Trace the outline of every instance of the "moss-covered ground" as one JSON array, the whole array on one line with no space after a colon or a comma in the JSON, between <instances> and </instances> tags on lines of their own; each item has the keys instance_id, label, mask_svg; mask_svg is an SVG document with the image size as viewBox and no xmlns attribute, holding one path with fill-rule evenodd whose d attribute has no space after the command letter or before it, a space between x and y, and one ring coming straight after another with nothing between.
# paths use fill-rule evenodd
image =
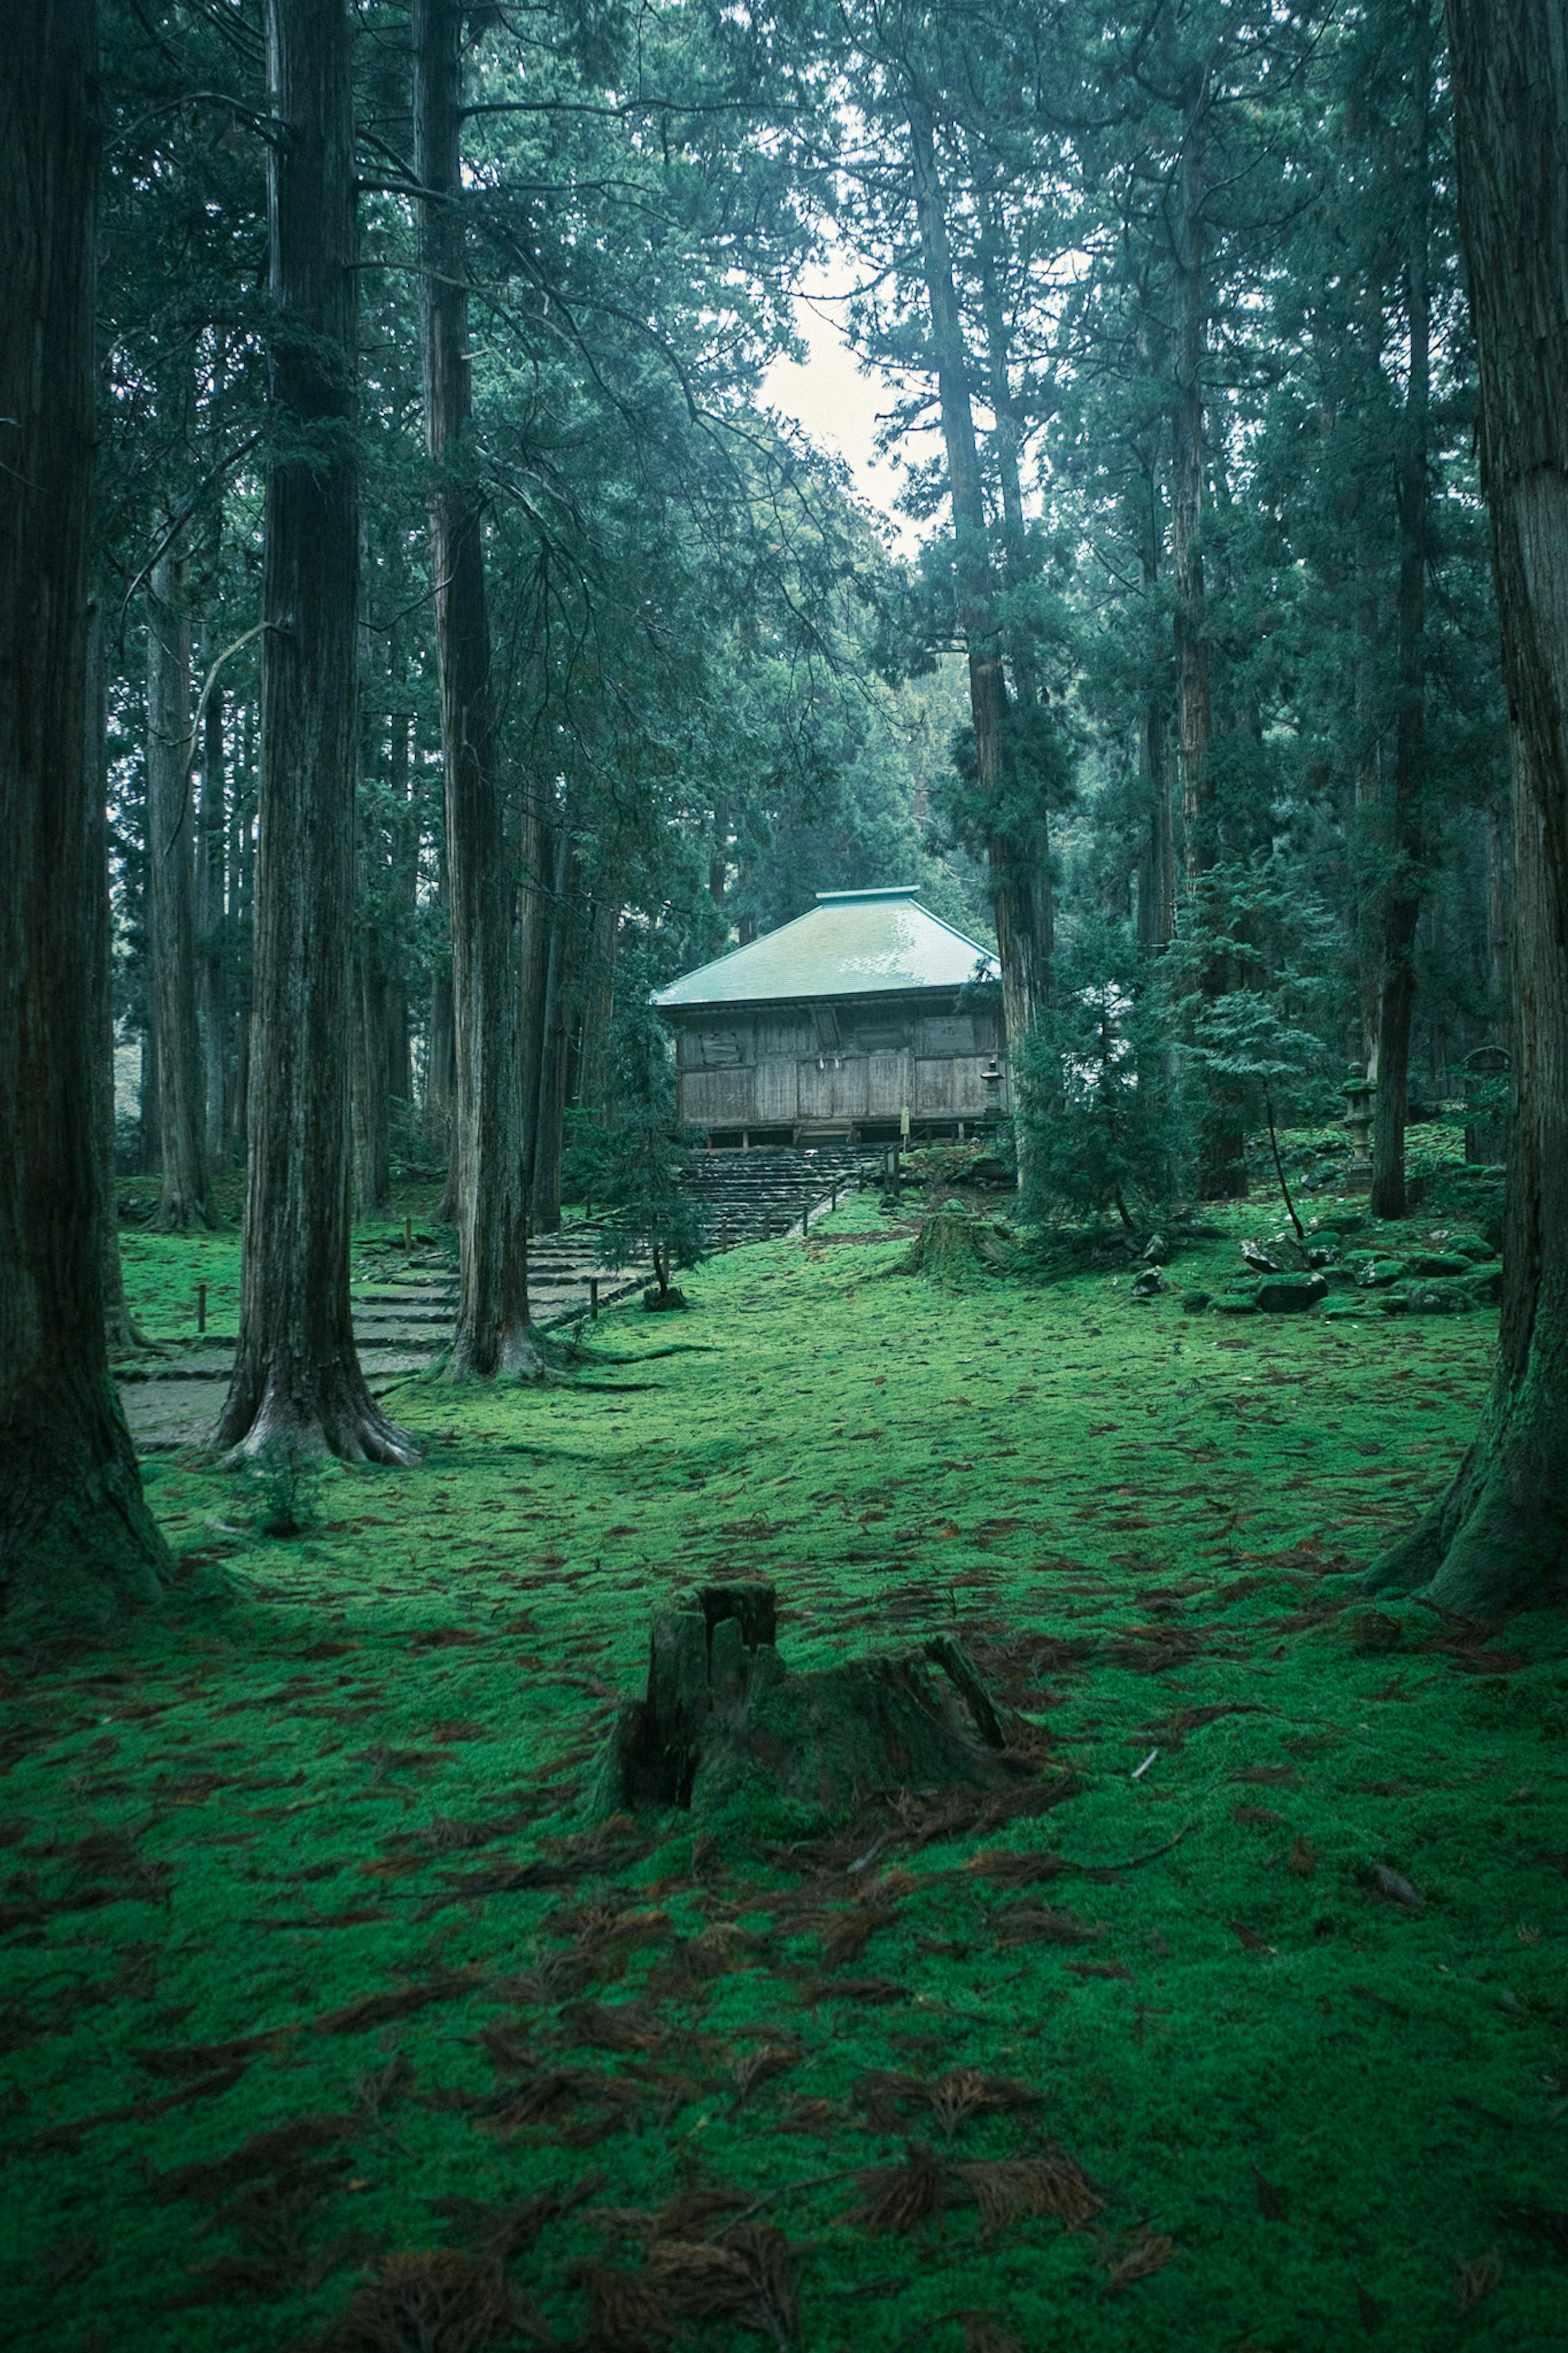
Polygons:
<instances>
[{"instance_id":1,"label":"moss-covered ground","mask_svg":"<svg viewBox=\"0 0 1568 2353\"><path fill-rule=\"evenodd\" d=\"M951 1290L888 1272L901 1252L866 1198L817 1231L712 1261L682 1320L619 1312L593 1327L589 1361L546 1391L405 1386L395 1405L429 1448L416 1472L325 1471L298 1541L262 1536L268 1499L191 1453L149 1462L152 1500L189 1576L164 1614L112 1647L10 1659L4 1694L3 2003L6 2342L61 2353L216 2353L311 2344L461 2353L513 2344L1170 2353L1568 2346L1567 1662L1557 1616L1480 1630L1355 1597L1349 1577L1448 1477L1477 1419L1493 1318L1194 1317L1102 1271ZM585 1819L584 1798L616 1696L640 1684L650 1609L690 1578L742 1571L777 1580L785 1659L805 1667L956 1630L1038 1750L1042 1811L985 1816L915 1791L847 1837L781 1847L763 1823ZM134 1303L171 1336L201 1279L216 1330L237 1268L232 1236L183 1243L136 1234L126 1255ZM1177 1263L1184 1283L1237 1262L1218 1239Z\"/></svg>"}]
</instances>

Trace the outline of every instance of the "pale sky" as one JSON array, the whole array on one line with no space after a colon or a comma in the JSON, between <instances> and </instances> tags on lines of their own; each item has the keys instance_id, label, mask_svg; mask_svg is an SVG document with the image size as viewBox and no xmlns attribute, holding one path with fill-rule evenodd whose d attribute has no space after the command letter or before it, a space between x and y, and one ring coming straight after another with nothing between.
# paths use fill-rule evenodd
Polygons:
<instances>
[{"instance_id":1,"label":"pale sky","mask_svg":"<svg viewBox=\"0 0 1568 2353\"><path fill-rule=\"evenodd\" d=\"M835 314L841 306L832 301L802 298L795 304L797 326L810 355L805 364L776 361L763 380L763 396L768 404L798 419L815 442L841 457L849 467L862 499L885 516L900 552L912 553L919 538L913 524L893 512L900 474L892 465L874 461L873 446L879 413L891 407L894 389L883 377L863 374L839 331Z\"/></svg>"}]
</instances>

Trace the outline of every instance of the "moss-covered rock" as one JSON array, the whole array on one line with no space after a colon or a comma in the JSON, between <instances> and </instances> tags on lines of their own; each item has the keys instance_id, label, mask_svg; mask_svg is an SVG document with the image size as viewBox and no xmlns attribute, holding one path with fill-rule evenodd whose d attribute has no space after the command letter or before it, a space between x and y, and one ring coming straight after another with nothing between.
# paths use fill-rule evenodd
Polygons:
<instances>
[{"instance_id":1,"label":"moss-covered rock","mask_svg":"<svg viewBox=\"0 0 1568 2353\"><path fill-rule=\"evenodd\" d=\"M1405 1262L1401 1259L1373 1255L1358 1261L1354 1278L1361 1287L1371 1289L1387 1288L1400 1282L1405 1271Z\"/></svg>"},{"instance_id":2,"label":"moss-covered rock","mask_svg":"<svg viewBox=\"0 0 1568 2353\"><path fill-rule=\"evenodd\" d=\"M1260 1313L1277 1314L1306 1313L1315 1307L1326 1295L1327 1286L1321 1272L1308 1275L1272 1277L1258 1284L1255 1295L1255 1303Z\"/></svg>"}]
</instances>

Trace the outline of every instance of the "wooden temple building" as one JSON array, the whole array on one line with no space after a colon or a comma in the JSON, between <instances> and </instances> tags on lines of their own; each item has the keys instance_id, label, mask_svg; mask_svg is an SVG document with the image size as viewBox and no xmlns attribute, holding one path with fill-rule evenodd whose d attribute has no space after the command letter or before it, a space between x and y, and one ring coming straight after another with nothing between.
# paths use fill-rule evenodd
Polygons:
<instances>
[{"instance_id":1,"label":"wooden temple building","mask_svg":"<svg viewBox=\"0 0 1568 2353\"><path fill-rule=\"evenodd\" d=\"M676 981L654 1000L676 1036L679 1116L683 1124L707 1131L710 1145L747 1147L933 1140L965 1135L1009 1108L998 969L995 956L921 906L914 888L821 892L812 911Z\"/></svg>"}]
</instances>

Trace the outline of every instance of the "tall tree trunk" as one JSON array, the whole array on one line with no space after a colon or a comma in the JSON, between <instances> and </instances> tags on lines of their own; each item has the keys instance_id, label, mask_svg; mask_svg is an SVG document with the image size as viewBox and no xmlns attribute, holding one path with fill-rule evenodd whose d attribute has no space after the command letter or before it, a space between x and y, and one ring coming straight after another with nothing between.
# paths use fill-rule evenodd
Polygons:
<instances>
[{"instance_id":1,"label":"tall tree trunk","mask_svg":"<svg viewBox=\"0 0 1568 2353\"><path fill-rule=\"evenodd\" d=\"M1219 812L1212 769L1213 709L1207 594L1203 538L1206 459L1205 368L1211 301L1206 212L1209 90L1206 69L1188 99L1184 139L1173 191L1173 309L1171 503L1171 549L1175 594L1173 630L1175 662L1176 721L1186 870L1190 881L1210 874L1220 860ZM1245 1126L1240 1106L1215 1082L1199 1124L1199 1190L1206 1198L1241 1198L1247 1191ZM1231 957L1216 945L1204 958L1198 982L1203 997L1212 1004L1230 992L1234 980ZM1228 914L1211 883L1194 896L1198 919L1224 936Z\"/></svg>"},{"instance_id":2,"label":"tall tree trunk","mask_svg":"<svg viewBox=\"0 0 1568 2353\"><path fill-rule=\"evenodd\" d=\"M419 868L419 838L411 756L416 722L412 713L391 713L390 760L394 847L393 889L401 917L387 960L384 1046L388 1098L408 1108L412 1100L407 948L416 916Z\"/></svg>"},{"instance_id":3,"label":"tall tree trunk","mask_svg":"<svg viewBox=\"0 0 1568 2353\"><path fill-rule=\"evenodd\" d=\"M1031 942L1037 992L1034 1018L1049 1004L1055 949L1055 902L1049 830L1049 780L1032 762L1033 732L1012 727L1005 734L1005 781L1012 795L1028 807L1027 818L1020 808L1011 851L1015 890L1023 905L1023 926ZM1005 586L1015 593L1024 589L1029 567L1020 469L1021 428L1011 378L1011 341L1003 300L999 241L989 213L982 246L983 294L990 396L994 420L993 448L1002 499L1002 536ZM1017 706L1026 712L1046 713L1048 698L1027 624L1018 623L1005 632L1004 642Z\"/></svg>"},{"instance_id":4,"label":"tall tree trunk","mask_svg":"<svg viewBox=\"0 0 1568 2353\"><path fill-rule=\"evenodd\" d=\"M234 1072L228 1131L228 1157L243 1164L248 1149L252 1018L254 1000L254 938L255 816L258 725L253 706L246 705L241 739L240 781L237 776L229 868L230 885L229 913L237 945L232 1029Z\"/></svg>"},{"instance_id":5,"label":"tall tree trunk","mask_svg":"<svg viewBox=\"0 0 1568 2353\"><path fill-rule=\"evenodd\" d=\"M0 836L6 865L0 903L0 1609L16 1630L73 1620L100 1624L157 1595L169 1569L167 1552L145 1505L133 1451L110 1377L105 1340L105 1223L110 1201L93 1105L101 1034L94 955L101 896L101 819L94 813L88 746L89 502L94 455L93 272L98 125L92 0L53 0L0 55L0 449L5 460L6 528L0 544Z\"/></svg>"},{"instance_id":6,"label":"tall tree trunk","mask_svg":"<svg viewBox=\"0 0 1568 2353\"><path fill-rule=\"evenodd\" d=\"M112 933L106 813L107 786L107 674L102 600L95 596L89 617L84 749L89 822L94 837L90 852L95 881L89 954L93 991L95 1155L104 1176L105 1195L101 1229L105 1333L110 1357L118 1358L151 1345L132 1318L126 1300L119 1238L115 1175L116 1140L115 1029L112 1006Z\"/></svg>"},{"instance_id":7,"label":"tall tree trunk","mask_svg":"<svg viewBox=\"0 0 1568 2353\"><path fill-rule=\"evenodd\" d=\"M960 623L965 637L979 798L985 809L984 843L1001 963L1004 1015L1010 1054L1032 1033L1050 997L1050 938L1042 932L1041 879L1049 880L1037 832L1037 809L1017 806L1019 796L1010 786L1006 745L1009 703L997 625L986 516L963 327L931 124L919 106L909 116L913 187L954 532ZM1023 1132L1020 1128L1020 1183L1025 1179Z\"/></svg>"},{"instance_id":8,"label":"tall tree trunk","mask_svg":"<svg viewBox=\"0 0 1568 2353\"><path fill-rule=\"evenodd\" d=\"M350 1117L359 520L353 413L356 235L350 26L347 0L267 0L268 69L277 127L268 151L270 247L272 451L267 473L263 591L262 734L256 891L254 1051L239 1346L219 1440L238 1454L252 1456L269 1443L355 1460L410 1462L417 1451L373 1403L357 1358L350 1303Z\"/></svg>"},{"instance_id":9,"label":"tall tree trunk","mask_svg":"<svg viewBox=\"0 0 1568 2353\"><path fill-rule=\"evenodd\" d=\"M1512 766L1514 1058L1518 1093L1509 1166L1502 1309L1498 1361L1481 1429L1450 1490L1414 1534L1373 1571L1374 1583L1423 1588L1436 1605L1474 1617L1561 1595L1568 1577L1568 49L1559 0L1448 0L1462 235L1479 361L1481 471L1491 516Z\"/></svg>"},{"instance_id":10,"label":"tall tree trunk","mask_svg":"<svg viewBox=\"0 0 1568 2353\"><path fill-rule=\"evenodd\" d=\"M525 1200L531 1198L535 1167L540 1085L543 1060L547 984L552 913L551 881L555 838L553 796L531 786L523 794L520 814L520 866L519 1090L523 1111L522 1165Z\"/></svg>"},{"instance_id":11,"label":"tall tree trunk","mask_svg":"<svg viewBox=\"0 0 1568 2353\"><path fill-rule=\"evenodd\" d=\"M432 475L430 532L441 689L457 1090L453 1162L459 1247L459 1300L447 1372L452 1378L539 1372L542 1363L530 1328L517 1059L517 988L512 968L512 889L495 755L480 489L474 476L460 162L462 7L459 0L413 0L416 169L421 186L425 417Z\"/></svg>"},{"instance_id":12,"label":"tall tree trunk","mask_svg":"<svg viewBox=\"0 0 1568 2353\"><path fill-rule=\"evenodd\" d=\"M1174 400L1172 414L1172 551L1176 596L1173 618L1180 770L1188 873L1206 873L1219 854L1210 757L1212 701L1203 531L1206 434L1205 374L1209 317L1206 222L1206 83L1191 105L1173 195L1174 324L1173 351Z\"/></svg>"},{"instance_id":13,"label":"tall tree trunk","mask_svg":"<svg viewBox=\"0 0 1568 2353\"><path fill-rule=\"evenodd\" d=\"M362 923L354 960L353 1008L354 1035L353 1084L355 1200L360 1217L384 1216L390 1208L390 1171L384 995L384 977L379 965L379 943Z\"/></svg>"},{"instance_id":14,"label":"tall tree trunk","mask_svg":"<svg viewBox=\"0 0 1568 2353\"><path fill-rule=\"evenodd\" d=\"M1398 677L1390 871L1384 885L1371 1208L1374 1218L1399 1219L1406 1208L1405 1150L1412 1020L1415 996L1415 947L1426 884L1426 793L1425 596L1429 533L1428 414L1430 372L1430 305L1427 282L1429 160L1427 129L1431 79L1430 21L1418 39L1412 68L1419 79L1417 149L1412 177L1415 216L1405 271L1405 303L1409 352L1407 390L1401 425L1397 487L1400 545L1397 630Z\"/></svg>"},{"instance_id":15,"label":"tall tree trunk","mask_svg":"<svg viewBox=\"0 0 1568 2353\"><path fill-rule=\"evenodd\" d=\"M186 567L183 557L170 550L153 567L148 601L146 744L145 750L149 937L152 970L153 1024L156 1034L162 1177L158 1223L172 1231L211 1222L207 1198L204 1071L197 1016L195 920L196 823L191 797L191 631L186 599Z\"/></svg>"},{"instance_id":16,"label":"tall tree trunk","mask_svg":"<svg viewBox=\"0 0 1568 2353\"><path fill-rule=\"evenodd\" d=\"M565 813L555 829L550 930L542 1029L542 1048L530 1193L530 1221L533 1232L557 1232L561 1223L561 1178L569 1038L574 994L575 937L577 918L575 866Z\"/></svg>"},{"instance_id":17,"label":"tall tree trunk","mask_svg":"<svg viewBox=\"0 0 1568 2353\"><path fill-rule=\"evenodd\" d=\"M207 702L205 717L196 881L197 977L205 1082L205 1150L209 1174L227 1160L232 1020L224 946L224 925L227 829L225 702L222 688L215 685Z\"/></svg>"},{"instance_id":18,"label":"tall tree trunk","mask_svg":"<svg viewBox=\"0 0 1568 2353\"><path fill-rule=\"evenodd\" d=\"M591 918L587 968L584 977L576 1096L579 1105L602 1119L605 1109L609 1038L614 1011L615 968L621 908L613 899L595 898Z\"/></svg>"},{"instance_id":19,"label":"tall tree trunk","mask_svg":"<svg viewBox=\"0 0 1568 2353\"><path fill-rule=\"evenodd\" d=\"M1140 722L1136 754L1143 803L1144 829L1138 867L1138 934L1141 952L1151 959L1164 954L1175 933L1176 860L1170 749L1170 713L1168 697L1155 681L1150 685ZM1139 548L1141 578L1145 595L1152 599L1158 589L1163 556L1163 533L1156 470L1152 457L1146 457L1139 481L1134 527ZM1148 365L1147 337L1141 343Z\"/></svg>"},{"instance_id":20,"label":"tall tree trunk","mask_svg":"<svg viewBox=\"0 0 1568 2353\"><path fill-rule=\"evenodd\" d=\"M1486 985L1491 1018L1500 1042L1506 1046L1510 1036L1511 908L1508 807L1500 798L1493 802L1487 811L1487 878Z\"/></svg>"}]
</instances>

